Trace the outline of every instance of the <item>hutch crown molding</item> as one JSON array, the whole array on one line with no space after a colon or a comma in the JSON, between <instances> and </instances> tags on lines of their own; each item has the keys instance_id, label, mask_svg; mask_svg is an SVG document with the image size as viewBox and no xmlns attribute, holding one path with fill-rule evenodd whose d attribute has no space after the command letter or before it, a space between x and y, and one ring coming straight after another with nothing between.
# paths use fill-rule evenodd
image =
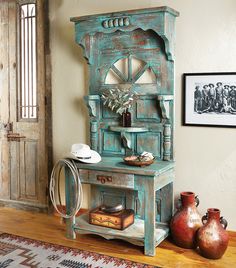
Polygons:
<instances>
[{"instance_id":1,"label":"hutch crown molding","mask_svg":"<svg viewBox=\"0 0 236 268\"><path fill-rule=\"evenodd\" d=\"M100 235L108 239L119 238L144 247L145 255L155 255L155 248L169 233L168 222L172 216L173 204L173 186L174 172L173 149L174 111L174 39L175 35L174 26L178 12L168 7L150 8L71 18L75 25L76 42L81 46L90 71L89 88L89 93L85 98L88 107L90 119L90 139L92 149L98 151L102 157L102 162L95 164L77 163L82 183L91 184L91 209L103 204L116 205L121 202L126 209L133 209L135 213L135 223L123 231L88 224L88 215L67 219L67 236L75 239L75 233L91 233ZM104 91L110 89L121 89L128 86L131 91L135 91L139 96L132 110L132 127L120 127L119 122L119 116L103 104L101 96ZM125 155L142 153L144 151L152 152L155 156L156 160L153 165L141 168L125 165L122 159ZM70 172L66 169L66 203L68 211L74 205L73 182ZM145 80L142 79L148 72L149 78Z\"/></svg>"}]
</instances>

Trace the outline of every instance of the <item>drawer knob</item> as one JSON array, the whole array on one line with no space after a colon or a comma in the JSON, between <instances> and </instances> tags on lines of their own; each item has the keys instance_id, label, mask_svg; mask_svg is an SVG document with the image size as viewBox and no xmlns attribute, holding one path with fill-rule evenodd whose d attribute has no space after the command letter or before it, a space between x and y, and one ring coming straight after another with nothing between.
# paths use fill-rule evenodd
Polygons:
<instances>
[{"instance_id":1,"label":"drawer knob","mask_svg":"<svg viewBox=\"0 0 236 268\"><path fill-rule=\"evenodd\" d=\"M105 184L107 182L112 182L112 177L111 176L97 175L97 181L99 181L103 184Z\"/></svg>"}]
</instances>

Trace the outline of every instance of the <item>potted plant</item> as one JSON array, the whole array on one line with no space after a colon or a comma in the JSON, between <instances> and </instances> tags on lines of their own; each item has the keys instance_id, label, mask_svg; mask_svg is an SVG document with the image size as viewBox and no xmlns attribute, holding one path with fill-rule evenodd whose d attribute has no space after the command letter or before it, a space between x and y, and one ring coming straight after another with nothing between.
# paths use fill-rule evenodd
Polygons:
<instances>
[{"instance_id":1,"label":"potted plant","mask_svg":"<svg viewBox=\"0 0 236 268\"><path fill-rule=\"evenodd\" d=\"M122 115L122 126L129 127L131 127L131 114L129 110L131 109L133 104L138 98L138 96L136 92L132 90L131 92L131 87L125 87L123 88L112 88L104 91L101 97L103 101L103 104L108 106L111 110L121 115Z\"/></svg>"}]
</instances>

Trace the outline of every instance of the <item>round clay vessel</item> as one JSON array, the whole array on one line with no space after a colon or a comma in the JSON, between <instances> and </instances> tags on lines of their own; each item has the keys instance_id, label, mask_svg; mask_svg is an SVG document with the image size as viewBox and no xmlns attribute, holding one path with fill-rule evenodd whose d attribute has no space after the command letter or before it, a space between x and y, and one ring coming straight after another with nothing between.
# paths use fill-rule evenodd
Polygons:
<instances>
[{"instance_id":1,"label":"round clay vessel","mask_svg":"<svg viewBox=\"0 0 236 268\"><path fill-rule=\"evenodd\" d=\"M196 248L196 232L202 225L201 217L196 207L199 205L199 201L193 192L180 192L181 200L181 206L175 214L172 219L170 223L170 229L172 237L175 243L179 246L185 248Z\"/></svg>"},{"instance_id":2,"label":"round clay vessel","mask_svg":"<svg viewBox=\"0 0 236 268\"><path fill-rule=\"evenodd\" d=\"M227 231L225 230L227 226L227 221L222 217L220 217L220 210L216 208L209 208L206 215L202 217L202 222L205 224L198 230L197 237L197 245L199 246L200 254L205 257L211 259L218 259L222 257L226 250L228 245L229 237Z\"/></svg>"}]
</instances>

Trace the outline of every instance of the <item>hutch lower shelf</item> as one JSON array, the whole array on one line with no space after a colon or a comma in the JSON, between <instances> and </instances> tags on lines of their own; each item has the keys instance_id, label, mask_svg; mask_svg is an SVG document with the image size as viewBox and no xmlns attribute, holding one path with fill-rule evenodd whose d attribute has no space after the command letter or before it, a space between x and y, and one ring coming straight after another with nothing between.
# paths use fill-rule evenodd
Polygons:
<instances>
[{"instance_id":1,"label":"hutch lower shelf","mask_svg":"<svg viewBox=\"0 0 236 268\"><path fill-rule=\"evenodd\" d=\"M144 228L145 224L144 220L136 218L133 225L130 226L124 230L115 230L110 228L102 227L94 225L89 224L88 213L86 213L77 218L74 226L74 230L84 234L94 234L99 235L107 239L120 239L125 240L133 244L140 246L144 246L145 236ZM155 228L155 233L154 238L155 242L155 246L159 245L169 234L169 229L167 224L156 223Z\"/></svg>"},{"instance_id":2,"label":"hutch lower shelf","mask_svg":"<svg viewBox=\"0 0 236 268\"><path fill-rule=\"evenodd\" d=\"M94 208L103 204L112 205L121 203L128 209L133 209L135 213L135 223L122 231L90 224L88 220L88 214L84 214L78 217L73 217L66 220L67 224L67 238L76 239L76 233L87 234L96 234L108 239L122 239L139 246L144 246L144 253L151 256L155 256L155 247L167 237L169 232L168 223L172 215L173 203L173 195L174 163L165 161L156 161L151 165L143 168L124 165L122 158L116 157L102 157L102 162L95 164L89 164L77 163L80 175L81 182L87 184L91 185L90 209ZM69 171L66 168L66 206L69 213L74 204L75 200L73 180Z\"/></svg>"}]
</instances>

